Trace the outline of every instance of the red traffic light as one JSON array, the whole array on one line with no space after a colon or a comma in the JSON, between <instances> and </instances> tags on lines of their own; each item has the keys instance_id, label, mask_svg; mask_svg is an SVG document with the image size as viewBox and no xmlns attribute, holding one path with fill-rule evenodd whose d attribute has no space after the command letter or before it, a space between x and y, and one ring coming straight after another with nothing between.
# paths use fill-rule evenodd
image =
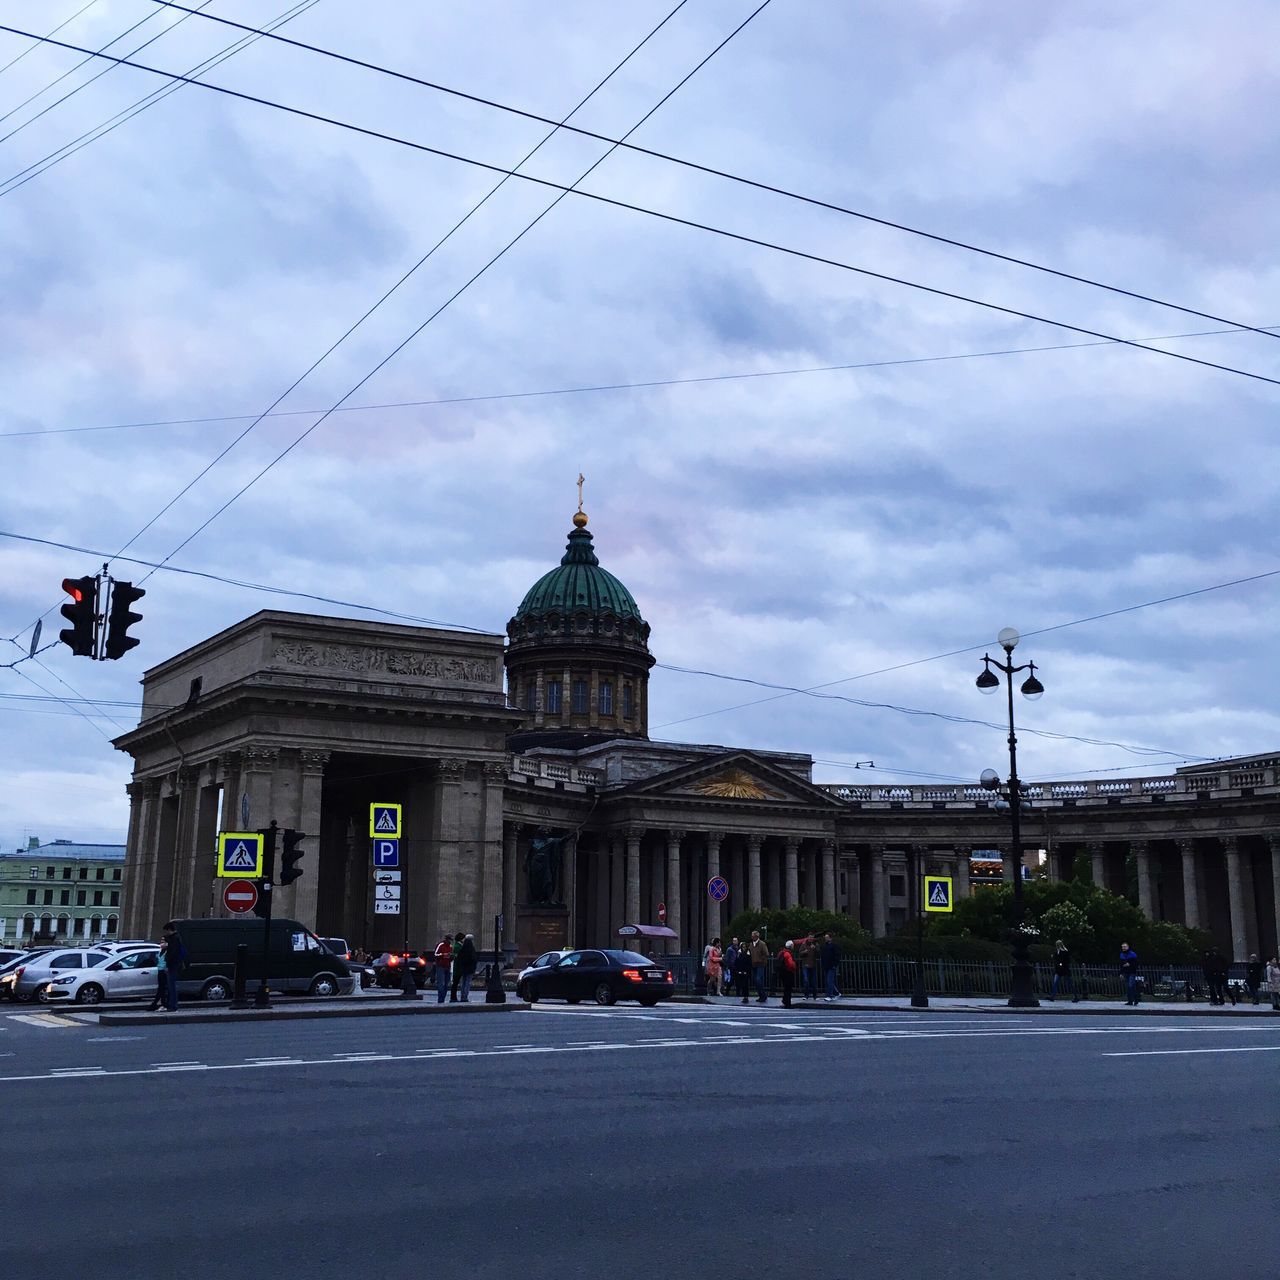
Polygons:
<instances>
[{"instance_id":1,"label":"red traffic light","mask_svg":"<svg viewBox=\"0 0 1280 1280\"><path fill-rule=\"evenodd\" d=\"M78 604L82 602L84 594L79 584L84 580L63 579L62 588L64 592L72 596L73 600Z\"/></svg>"},{"instance_id":2,"label":"red traffic light","mask_svg":"<svg viewBox=\"0 0 1280 1280\"><path fill-rule=\"evenodd\" d=\"M71 598L71 602L62 604L60 613L72 626L60 630L59 639L71 648L76 656L94 657L97 637L97 608L98 586L96 577L87 576L77 579L63 579L63 589Z\"/></svg>"}]
</instances>

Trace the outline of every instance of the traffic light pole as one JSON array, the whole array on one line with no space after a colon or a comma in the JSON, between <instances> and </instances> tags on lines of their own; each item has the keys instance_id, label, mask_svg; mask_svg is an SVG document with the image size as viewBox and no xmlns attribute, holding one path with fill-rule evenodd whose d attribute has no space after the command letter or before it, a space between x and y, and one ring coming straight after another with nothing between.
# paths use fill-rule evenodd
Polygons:
<instances>
[{"instance_id":1,"label":"traffic light pole","mask_svg":"<svg viewBox=\"0 0 1280 1280\"><path fill-rule=\"evenodd\" d=\"M259 986L255 994L254 1007L262 1010L270 1006L268 983L273 896L272 891L277 824L274 819L264 832L263 867L264 874L261 889L265 901L264 926L262 954L262 967Z\"/></svg>"}]
</instances>

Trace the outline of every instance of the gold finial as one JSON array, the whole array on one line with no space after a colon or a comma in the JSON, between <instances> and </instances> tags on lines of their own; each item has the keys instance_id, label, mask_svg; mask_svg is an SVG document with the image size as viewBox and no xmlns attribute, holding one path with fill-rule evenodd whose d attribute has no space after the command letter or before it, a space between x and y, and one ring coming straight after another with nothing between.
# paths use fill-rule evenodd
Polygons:
<instances>
[{"instance_id":1,"label":"gold finial","mask_svg":"<svg viewBox=\"0 0 1280 1280\"><path fill-rule=\"evenodd\" d=\"M578 506L577 511L573 518L573 524L578 528L584 527L588 522L588 518L583 509L583 487L585 480L584 474L580 473L577 479L578 497Z\"/></svg>"}]
</instances>

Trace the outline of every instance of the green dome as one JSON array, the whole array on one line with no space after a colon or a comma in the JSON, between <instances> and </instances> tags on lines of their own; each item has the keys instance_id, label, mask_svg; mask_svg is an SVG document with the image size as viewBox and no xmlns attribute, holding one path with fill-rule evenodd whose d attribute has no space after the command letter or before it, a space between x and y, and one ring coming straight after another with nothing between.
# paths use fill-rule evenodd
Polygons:
<instances>
[{"instance_id":1,"label":"green dome","mask_svg":"<svg viewBox=\"0 0 1280 1280\"><path fill-rule=\"evenodd\" d=\"M520 622L533 617L554 613L569 614L585 610L595 616L612 614L620 620L631 619L641 623L641 614L631 593L618 579L601 567L592 546L592 535L583 527L576 527L569 535L568 546L559 566L543 576L527 592L516 612L513 622Z\"/></svg>"}]
</instances>

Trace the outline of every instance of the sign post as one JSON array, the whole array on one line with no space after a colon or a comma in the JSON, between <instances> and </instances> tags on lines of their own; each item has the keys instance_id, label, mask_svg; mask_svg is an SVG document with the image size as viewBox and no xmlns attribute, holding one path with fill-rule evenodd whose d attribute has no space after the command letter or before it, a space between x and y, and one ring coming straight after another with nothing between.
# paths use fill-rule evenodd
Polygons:
<instances>
[{"instance_id":1,"label":"sign post","mask_svg":"<svg viewBox=\"0 0 1280 1280\"><path fill-rule=\"evenodd\" d=\"M374 916L404 916L404 951L409 951L409 926L402 881L405 870L400 857L403 806L395 803L373 802L370 806L370 833L374 874Z\"/></svg>"}]
</instances>

